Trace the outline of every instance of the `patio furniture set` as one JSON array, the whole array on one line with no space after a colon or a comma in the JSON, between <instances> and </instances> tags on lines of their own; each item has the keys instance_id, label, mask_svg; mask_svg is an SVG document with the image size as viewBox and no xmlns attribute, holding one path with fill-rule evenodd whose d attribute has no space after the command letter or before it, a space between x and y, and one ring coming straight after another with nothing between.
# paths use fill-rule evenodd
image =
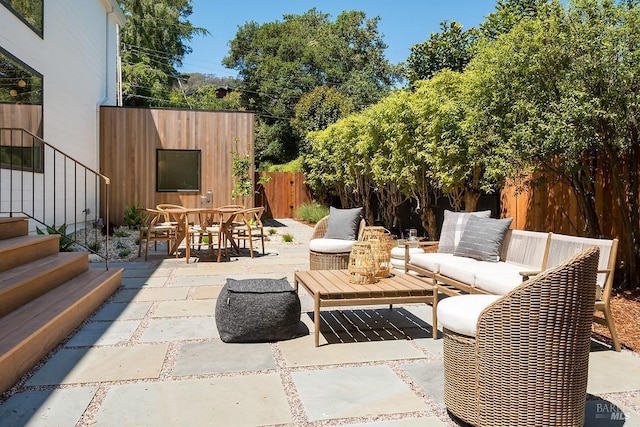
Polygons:
<instances>
[{"instance_id":1,"label":"patio furniture set","mask_svg":"<svg viewBox=\"0 0 640 427\"><path fill-rule=\"evenodd\" d=\"M329 217L319 223L310 242L310 271L296 272L294 287L303 286L314 299L315 346L319 344L320 307L421 302L432 304L434 339L438 321L443 326L444 395L446 407L455 417L474 425L584 425L586 392L592 321L608 325L616 352L620 349L609 305L618 241L510 229L511 219L489 219L490 212L457 213L446 212L440 242L405 242L404 248L394 248L396 259L394 265L404 271L370 284L353 284L348 279L348 245L356 242L334 242L330 231L332 211ZM342 217L340 222L354 224L350 221ZM446 297L438 303L438 293ZM341 217L347 213L336 211ZM603 317L593 314L600 311Z\"/></svg>"},{"instance_id":2,"label":"patio furniture set","mask_svg":"<svg viewBox=\"0 0 640 427\"><path fill-rule=\"evenodd\" d=\"M192 248L197 247L199 251L203 245L208 247L213 258L217 248L217 261L220 262L223 255L228 256L230 248L240 254L239 242L249 247L250 257L254 257L254 241L260 240L263 254L264 254L264 229L261 219L265 207L246 208L240 205L230 205L213 208L187 208L179 205L161 204L153 208L141 209L142 222L140 230L138 256L141 256L143 243L145 248L145 259L147 261L151 242L156 246L158 241L164 241L167 246L167 253L178 256L180 247L184 243L186 263L190 261Z\"/></svg>"}]
</instances>

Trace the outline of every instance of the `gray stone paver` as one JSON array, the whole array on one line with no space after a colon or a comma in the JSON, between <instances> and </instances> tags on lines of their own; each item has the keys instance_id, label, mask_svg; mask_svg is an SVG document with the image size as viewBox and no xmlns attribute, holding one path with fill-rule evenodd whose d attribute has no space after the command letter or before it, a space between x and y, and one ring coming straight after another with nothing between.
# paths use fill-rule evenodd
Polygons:
<instances>
[{"instance_id":1,"label":"gray stone paver","mask_svg":"<svg viewBox=\"0 0 640 427\"><path fill-rule=\"evenodd\" d=\"M210 299L204 299L200 300L190 300L168 301L159 302L151 316L152 318L173 317L196 316L213 316L215 313L216 300Z\"/></svg>"},{"instance_id":2,"label":"gray stone paver","mask_svg":"<svg viewBox=\"0 0 640 427\"><path fill-rule=\"evenodd\" d=\"M288 403L279 376L275 374L262 374L230 378L217 378L148 383L115 386L110 389L95 418L94 426L187 426L191 427L230 426L252 426L291 423L292 419Z\"/></svg>"},{"instance_id":3,"label":"gray stone paver","mask_svg":"<svg viewBox=\"0 0 640 427\"><path fill-rule=\"evenodd\" d=\"M627 351L617 352L606 350L608 351L591 351L589 361L589 372L587 392L595 395L599 394L626 391L640 390L640 357Z\"/></svg>"},{"instance_id":4,"label":"gray stone paver","mask_svg":"<svg viewBox=\"0 0 640 427\"><path fill-rule=\"evenodd\" d=\"M370 366L366 367L344 368L292 372L292 377L310 421L368 416L376 414L387 414L420 411L427 409L425 403L401 380L387 366Z\"/></svg>"},{"instance_id":5,"label":"gray stone paver","mask_svg":"<svg viewBox=\"0 0 640 427\"><path fill-rule=\"evenodd\" d=\"M96 313L89 320L96 321L119 320L135 320L144 318L151 307L152 303L150 302L140 302L136 303L107 303Z\"/></svg>"},{"instance_id":6,"label":"gray stone paver","mask_svg":"<svg viewBox=\"0 0 640 427\"><path fill-rule=\"evenodd\" d=\"M419 361L421 362L400 365L400 368L407 373L412 380L424 391L426 395L444 409L445 408L444 399L444 384L443 365L442 361L427 362Z\"/></svg>"},{"instance_id":7,"label":"gray stone paver","mask_svg":"<svg viewBox=\"0 0 640 427\"><path fill-rule=\"evenodd\" d=\"M239 344L233 344L217 341L208 343L188 343L181 346L176 365L173 372L174 376L184 376L208 374L266 370L274 370L276 366L269 343Z\"/></svg>"},{"instance_id":8,"label":"gray stone paver","mask_svg":"<svg viewBox=\"0 0 640 427\"><path fill-rule=\"evenodd\" d=\"M66 347L100 345L113 345L125 343L129 341L140 324L141 321L131 320L126 321L108 322L98 322L88 323L83 327L67 342Z\"/></svg>"},{"instance_id":9,"label":"gray stone paver","mask_svg":"<svg viewBox=\"0 0 640 427\"><path fill-rule=\"evenodd\" d=\"M159 288L137 289L121 289L113 298L112 302L129 302L152 301L186 299L188 294L189 288L180 287L182 288Z\"/></svg>"},{"instance_id":10,"label":"gray stone paver","mask_svg":"<svg viewBox=\"0 0 640 427\"><path fill-rule=\"evenodd\" d=\"M33 377L27 381L27 385L44 385L67 384L154 378L158 378L168 349L168 344L160 344L146 345L142 344L131 347L107 347L84 349L63 349L59 351L38 370Z\"/></svg>"},{"instance_id":11,"label":"gray stone paver","mask_svg":"<svg viewBox=\"0 0 640 427\"><path fill-rule=\"evenodd\" d=\"M142 288L163 287L167 281L168 277L150 277L138 277L122 278L122 288Z\"/></svg>"},{"instance_id":12,"label":"gray stone paver","mask_svg":"<svg viewBox=\"0 0 640 427\"><path fill-rule=\"evenodd\" d=\"M246 253L218 263L204 256L188 264L181 258L168 257L160 250L145 261L109 264L111 268L124 267L122 288L36 369L22 380L4 402L0 401L0 426L183 426L230 426L274 424L288 427L338 425L373 427L455 426L443 409L442 362L442 340L431 339L431 307L423 304L396 305L391 312L384 306L331 308L322 311L320 347L313 346L313 300L304 290L300 290L302 337L273 344L225 344L219 339L214 317L215 303L226 278L285 277L292 283L294 271L308 269L308 238L312 228L291 220L280 220L298 244L266 243L266 255L249 258ZM621 420L612 420L606 409L615 405L624 413L624 427L640 426L640 358L629 351L591 351L586 426L622 426Z\"/></svg>"},{"instance_id":13,"label":"gray stone paver","mask_svg":"<svg viewBox=\"0 0 640 427\"><path fill-rule=\"evenodd\" d=\"M73 426L78 422L97 390L96 386L85 387L81 386L73 388L49 390L42 390L21 392L14 395L5 403L0 406L0 427L40 427L63 426Z\"/></svg>"},{"instance_id":14,"label":"gray stone paver","mask_svg":"<svg viewBox=\"0 0 640 427\"><path fill-rule=\"evenodd\" d=\"M165 342L189 340L198 340L219 338L214 317L210 316L208 317L181 318L165 319L167 318L158 319L151 319L140 337L140 342Z\"/></svg>"}]
</instances>

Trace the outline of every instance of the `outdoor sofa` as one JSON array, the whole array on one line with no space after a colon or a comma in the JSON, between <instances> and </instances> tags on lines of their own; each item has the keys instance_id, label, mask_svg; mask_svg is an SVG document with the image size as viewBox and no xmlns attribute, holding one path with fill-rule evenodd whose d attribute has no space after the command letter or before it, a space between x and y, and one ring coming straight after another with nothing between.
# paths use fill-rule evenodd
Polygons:
<instances>
[{"instance_id":1,"label":"outdoor sofa","mask_svg":"<svg viewBox=\"0 0 640 427\"><path fill-rule=\"evenodd\" d=\"M602 317L594 314L594 321L608 327L615 351L620 351L620 344L616 333L610 306L610 301L617 251L618 240L586 238L553 233L508 229L508 219L499 220L488 218L488 212L457 213L446 211L440 242L416 242L405 246L404 268L406 273L416 274L438 285L438 291L449 296L469 294L505 295L529 278L543 271L558 265L567 259L592 246L597 246L600 250L596 297L594 310L602 313ZM481 253L487 246L496 250L487 256L471 251L470 256L464 256L458 245L469 243L465 236L468 224L477 230L475 244ZM496 223L502 228L492 235L490 228ZM429 251L415 251L415 247L425 248Z\"/></svg>"}]
</instances>

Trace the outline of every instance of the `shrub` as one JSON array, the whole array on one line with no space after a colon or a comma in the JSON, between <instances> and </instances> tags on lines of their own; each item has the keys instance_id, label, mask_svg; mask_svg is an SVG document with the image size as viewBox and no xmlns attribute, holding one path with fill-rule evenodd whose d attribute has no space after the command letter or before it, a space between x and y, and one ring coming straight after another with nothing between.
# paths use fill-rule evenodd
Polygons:
<instances>
[{"instance_id":1,"label":"shrub","mask_svg":"<svg viewBox=\"0 0 640 427\"><path fill-rule=\"evenodd\" d=\"M282 241L288 243L294 242L293 241L294 239L293 235L289 234L290 233L286 233L282 235Z\"/></svg>"},{"instance_id":2,"label":"shrub","mask_svg":"<svg viewBox=\"0 0 640 427\"><path fill-rule=\"evenodd\" d=\"M100 241L94 241L96 242L89 243L87 246L88 249L93 252L96 253L101 249L101 245L102 246Z\"/></svg>"},{"instance_id":3,"label":"shrub","mask_svg":"<svg viewBox=\"0 0 640 427\"><path fill-rule=\"evenodd\" d=\"M60 252L72 252L74 243L73 238L73 232L67 234L67 225L63 223L57 230L56 228L47 226L46 229L46 233L42 230L40 228L36 227L37 234L42 235L48 234L51 235L57 234L61 236L59 242L59 248Z\"/></svg>"},{"instance_id":4,"label":"shrub","mask_svg":"<svg viewBox=\"0 0 640 427\"><path fill-rule=\"evenodd\" d=\"M268 234L272 236L277 234L277 230L274 228L269 228L268 230Z\"/></svg>"},{"instance_id":5,"label":"shrub","mask_svg":"<svg viewBox=\"0 0 640 427\"><path fill-rule=\"evenodd\" d=\"M132 229L139 229L140 226L143 220L143 213L139 209L141 208L133 204L131 204L127 206L126 205L124 214L123 225L124 225Z\"/></svg>"},{"instance_id":6,"label":"shrub","mask_svg":"<svg viewBox=\"0 0 640 427\"><path fill-rule=\"evenodd\" d=\"M119 251L118 254L120 258L124 258L131 254L132 252L133 251L129 248L124 248Z\"/></svg>"},{"instance_id":7,"label":"shrub","mask_svg":"<svg viewBox=\"0 0 640 427\"><path fill-rule=\"evenodd\" d=\"M114 236L119 237L128 237L129 235L129 233L125 230L120 228L114 231Z\"/></svg>"},{"instance_id":8,"label":"shrub","mask_svg":"<svg viewBox=\"0 0 640 427\"><path fill-rule=\"evenodd\" d=\"M296 212L296 217L304 221L312 223L317 223L321 219L329 214L329 208L320 204L315 201L307 204L303 204L299 206Z\"/></svg>"}]
</instances>

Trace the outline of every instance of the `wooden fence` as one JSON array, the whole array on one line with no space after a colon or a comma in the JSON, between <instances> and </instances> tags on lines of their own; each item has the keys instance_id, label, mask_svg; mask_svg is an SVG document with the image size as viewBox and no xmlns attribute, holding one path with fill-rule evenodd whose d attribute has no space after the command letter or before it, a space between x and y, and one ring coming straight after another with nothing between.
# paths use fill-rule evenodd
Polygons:
<instances>
[{"instance_id":1,"label":"wooden fence","mask_svg":"<svg viewBox=\"0 0 640 427\"><path fill-rule=\"evenodd\" d=\"M256 173L256 182L259 182L260 177L267 176L269 180L265 183L257 186L255 206L265 206L265 216L269 218L291 218L295 217L295 212L300 205L304 203L310 203L312 199L311 189L306 185L304 173L299 172L260 172Z\"/></svg>"}]
</instances>

